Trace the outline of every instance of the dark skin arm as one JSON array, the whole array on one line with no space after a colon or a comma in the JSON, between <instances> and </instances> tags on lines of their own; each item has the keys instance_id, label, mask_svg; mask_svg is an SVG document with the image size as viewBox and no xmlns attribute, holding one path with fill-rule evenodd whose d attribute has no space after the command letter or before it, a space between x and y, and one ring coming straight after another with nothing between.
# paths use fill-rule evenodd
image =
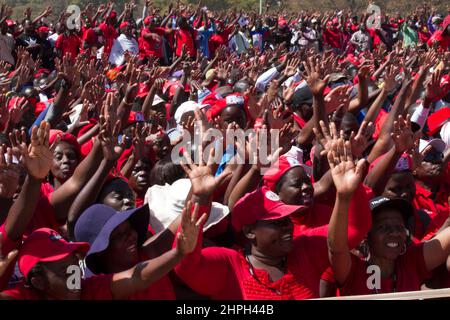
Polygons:
<instances>
[{"instance_id":1,"label":"dark skin arm","mask_svg":"<svg viewBox=\"0 0 450 320\"><path fill-rule=\"evenodd\" d=\"M199 208L196 204L191 217L192 205L190 201L182 212L181 225L181 232L178 234L176 247L156 258L139 263L130 269L113 275L111 286L112 295L114 299L123 299L136 292L145 289L154 282L158 280L172 270L183 258L194 250L196 246L199 233L208 216L204 212L198 220Z\"/></svg>"},{"instance_id":2,"label":"dark skin arm","mask_svg":"<svg viewBox=\"0 0 450 320\"><path fill-rule=\"evenodd\" d=\"M328 120L325 109L325 103L324 99L323 92L328 82L329 75L322 79L320 78L320 74L322 71L318 65L318 61L314 61L311 57L308 61L310 63L304 63L306 71L308 75L306 80L313 94L313 117L308 122L305 126L301 132L297 143L301 146L309 145L312 141L314 137L312 128L320 128L320 121L322 120L328 127Z\"/></svg>"},{"instance_id":3,"label":"dark skin arm","mask_svg":"<svg viewBox=\"0 0 450 320\"><path fill-rule=\"evenodd\" d=\"M17 132L10 134L12 146L20 152L23 158L23 164L27 171L27 176L18 199L14 202L9 211L5 224L5 230L11 240L15 241L20 240L31 220L40 196L40 190L41 184L50 170L53 160L53 153L50 149L48 143L50 128L49 124L44 121L38 127L34 127L32 131L30 148L25 144L26 136L24 131L21 135Z\"/></svg>"},{"instance_id":4,"label":"dark skin arm","mask_svg":"<svg viewBox=\"0 0 450 320\"><path fill-rule=\"evenodd\" d=\"M394 122L398 117L400 115L404 112L405 102L410 87L411 81L410 79L405 79L402 86L394 105L389 113L387 118L382 127L379 137L368 158L368 162L371 163L378 157L387 151L392 145L392 140L390 134L393 132Z\"/></svg>"},{"instance_id":5,"label":"dark skin arm","mask_svg":"<svg viewBox=\"0 0 450 320\"><path fill-rule=\"evenodd\" d=\"M103 158L98 168L95 173L79 193L73 202L70 208L67 219L67 225L70 239L74 240L74 229L76 222L81 214L90 206L94 204L109 173L124 150L125 138L120 146L118 143L118 138L120 122L119 119L114 125L109 117L107 120L103 115L100 118L100 122L101 128L99 136L103 157Z\"/></svg>"},{"instance_id":6,"label":"dark skin arm","mask_svg":"<svg viewBox=\"0 0 450 320\"><path fill-rule=\"evenodd\" d=\"M61 74L60 77L62 77L65 83L62 85L55 99L53 105L49 109L44 120L50 123L53 128L57 126L61 120L62 116L67 110L69 103L69 95L71 84L67 82L67 76Z\"/></svg>"}]
</instances>

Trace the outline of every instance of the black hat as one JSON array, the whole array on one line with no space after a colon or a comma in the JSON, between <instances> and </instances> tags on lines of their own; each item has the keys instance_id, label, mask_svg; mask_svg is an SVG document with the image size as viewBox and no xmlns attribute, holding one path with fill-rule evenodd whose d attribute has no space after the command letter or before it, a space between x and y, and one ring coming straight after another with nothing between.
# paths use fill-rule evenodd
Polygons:
<instances>
[{"instance_id":1,"label":"black hat","mask_svg":"<svg viewBox=\"0 0 450 320\"><path fill-rule=\"evenodd\" d=\"M308 104L312 105L313 101L313 96L311 91L309 87L307 85L296 90L293 95L292 100L292 105L297 107L302 105L303 104Z\"/></svg>"},{"instance_id":2,"label":"black hat","mask_svg":"<svg viewBox=\"0 0 450 320\"><path fill-rule=\"evenodd\" d=\"M414 211L413 206L409 202L405 200L400 198L390 199L386 197L381 196L371 199L369 204L371 210L373 214L383 209L390 208L397 210L402 213L404 220L406 224L413 215Z\"/></svg>"}]
</instances>

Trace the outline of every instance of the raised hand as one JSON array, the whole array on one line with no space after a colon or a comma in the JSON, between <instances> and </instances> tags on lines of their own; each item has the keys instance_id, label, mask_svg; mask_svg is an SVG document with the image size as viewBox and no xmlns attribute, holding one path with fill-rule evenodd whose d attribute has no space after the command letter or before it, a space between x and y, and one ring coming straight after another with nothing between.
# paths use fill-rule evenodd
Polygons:
<instances>
[{"instance_id":1,"label":"raised hand","mask_svg":"<svg viewBox=\"0 0 450 320\"><path fill-rule=\"evenodd\" d=\"M207 214L203 213L201 217L197 219L199 212L199 204L195 203L193 213L192 210L193 204L189 200L182 212L181 217L181 230L177 236L177 243L176 250L183 256L193 252L197 244L198 236L200 230L207 219Z\"/></svg>"},{"instance_id":2,"label":"raised hand","mask_svg":"<svg viewBox=\"0 0 450 320\"><path fill-rule=\"evenodd\" d=\"M101 143L104 158L108 161L116 161L120 157L123 152L125 148L125 136L123 136L120 144L118 141L118 137L120 129L120 120L118 120L114 123L111 117L100 115L100 133L98 137Z\"/></svg>"},{"instance_id":3,"label":"raised hand","mask_svg":"<svg viewBox=\"0 0 450 320\"><path fill-rule=\"evenodd\" d=\"M14 125L18 123L22 119L23 115L29 106L28 100L24 98L20 98L15 100L13 107L9 110L9 118L10 120Z\"/></svg>"},{"instance_id":4,"label":"raised hand","mask_svg":"<svg viewBox=\"0 0 450 320\"><path fill-rule=\"evenodd\" d=\"M150 134L151 130L151 124L149 128L149 126L144 126L140 127L137 123L136 127L132 127L132 135L133 151L137 158L141 159L145 157L145 147L146 137Z\"/></svg>"},{"instance_id":5,"label":"raised hand","mask_svg":"<svg viewBox=\"0 0 450 320\"><path fill-rule=\"evenodd\" d=\"M353 131L350 136L350 140L352 145L352 152L353 156L358 158L362 156L363 152L365 151L369 144L372 136L374 132L375 128L372 122L363 121L356 135Z\"/></svg>"},{"instance_id":6,"label":"raised hand","mask_svg":"<svg viewBox=\"0 0 450 320\"><path fill-rule=\"evenodd\" d=\"M320 123L320 130L316 128L312 128L317 140L322 146L324 150L321 151L320 155L322 156L326 156L332 149L333 144L337 142L337 140L339 137L337 127L334 121L329 123L329 127L326 126L324 121L320 120L319 125Z\"/></svg>"},{"instance_id":7,"label":"raised hand","mask_svg":"<svg viewBox=\"0 0 450 320\"><path fill-rule=\"evenodd\" d=\"M393 132L390 134L394 142L395 148L397 152L401 153L413 150L415 142L415 136L411 128L410 115L407 115L405 119L401 114L395 122L394 121L393 128Z\"/></svg>"},{"instance_id":8,"label":"raised hand","mask_svg":"<svg viewBox=\"0 0 450 320\"><path fill-rule=\"evenodd\" d=\"M10 134L9 136L13 150L15 149L17 153L21 155L21 161L28 174L36 179L41 180L46 177L53 163L53 151L56 146L58 139L50 148L49 143L50 124L44 121L42 121L39 127L35 126L32 128L31 141L29 146L26 145L26 134L23 130L20 135L18 130Z\"/></svg>"},{"instance_id":9,"label":"raised hand","mask_svg":"<svg viewBox=\"0 0 450 320\"><path fill-rule=\"evenodd\" d=\"M11 148L7 148L5 153L2 147L0 147L0 197L7 199L12 199L15 192L19 183L20 170L20 166L13 162L13 153Z\"/></svg>"},{"instance_id":10,"label":"raised hand","mask_svg":"<svg viewBox=\"0 0 450 320\"><path fill-rule=\"evenodd\" d=\"M287 63L286 67L283 72L283 73L286 77L290 77L295 75L297 73L297 69L301 62L302 61L298 58L291 58Z\"/></svg>"},{"instance_id":11,"label":"raised hand","mask_svg":"<svg viewBox=\"0 0 450 320\"><path fill-rule=\"evenodd\" d=\"M426 93L425 98L430 101L433 102L437 100L439 96L443 93L443 87L442 89L440 85L441 75L441 70L436 70L431 76L431 78L427 81L426 86Z\"/></svg>"},{"instance_id":12,"label":"raised hand","mask_svg":"<svg viewBox=\"0 0 450 320\"><path fill-rule=\"evenodd\" d=\"M349 89L350 91L351 86L347 85L343 86L340 86L333 89L328 93L324 100L325 101L325 105L326 113L330 114L337 110L338 108L342 106L343 107L345 111L347 111L349 106L350 100Z\"/></svg>"},{"instance_id":13,"label":"raised hand","mask_svg":"<svg viewBox=\"0 0 450 320\"><path fill-rule=\"evenodd\" d=\"M386 68L383 78L384 82L384 87L387 92L391 92L393 90L397 87L397 81L395 80L396 74L397 76L396 69L395 67L391 65Z\"/></svg>"},{"instance_id":14,"label":"raised hand","mask_svg":"<svg viewBox=\"0 0 450 320\"><path fill-rule=\"evenodd\" d=\"M192 187L192 193L200 198L209 198L215 190L230 173L228 172L224 172L220 175L216 177L214 176L216 167L214 154L216 150L212 147L207 160L205 164L203 150L201 145L198 146L199 152L199 165L194 164L189 154L184 153L184 161L181 162L181 165L191 181Z\"/></svg>"},{"instance_id":15,"label":"raised hand","mask_svg":"<svg viewBox=\"0 0 450 320\"><path fill-rule=\"evenodd\" d=\"M310 57L307 62L304 62L304 66L306 71L305 77L308 85L313 95L322 95L324 90L328 84L329 76L330 75L326 75L323 79L323 71L320 65L318 58Z\"/></svg>"},{"instance_id":16,"label":"raised hand","mask_svg":"<svg viewBox=\"0 0 450 320\"><path fill-rule=\"evenodd\" d=\"M352 153L352 148L351 143L340 138L333 144L332 149L328 154L328 160L334 184L339 195L345 197L350 198L362 180L365 172L366 163L365 159L359 160L355 166L355 164Z\"/></svg>"}]
</instances>

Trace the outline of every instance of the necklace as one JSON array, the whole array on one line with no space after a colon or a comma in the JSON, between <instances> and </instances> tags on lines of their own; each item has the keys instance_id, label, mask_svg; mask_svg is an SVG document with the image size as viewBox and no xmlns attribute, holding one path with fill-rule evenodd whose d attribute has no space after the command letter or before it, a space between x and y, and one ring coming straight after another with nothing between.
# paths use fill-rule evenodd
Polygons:
<instances>
[{"instance_id":1,"label":"necklace","mask_svg":"<svg viewBox=\"0 0 450 320\"><path fill-rule=\"evenodd\" d=\"M278 290L270 287L261 281L254 271L254 268L250 260L249 255L245 255L246 261L248 262L249 266L249 271L253 278L260 284L269 290L273 292L278 295L281 295L281 292ZM283 259L283 269L285 265L285 259Z\"/></svg>"}]
</instances>

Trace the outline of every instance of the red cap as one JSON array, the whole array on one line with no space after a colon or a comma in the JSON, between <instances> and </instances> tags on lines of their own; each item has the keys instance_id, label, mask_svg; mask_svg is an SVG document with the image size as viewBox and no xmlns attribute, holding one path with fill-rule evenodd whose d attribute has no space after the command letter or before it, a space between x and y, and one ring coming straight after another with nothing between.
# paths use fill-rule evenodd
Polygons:
<instances>
[{"instance_id":1,"label":"red cap","mask_svg":"<svg viewBox=\"0 0 450 320\"><path fill-rule=\"evenodd\" d=\"M13 20L9 19L7 21L6 19L7 26L10 27L15 25L17 23Z\"/></svg>"},{"instance_id":2,"label":"red cap","mask_svg":"<svg viewBox=\"0 0 450 320\"><path fill-rule=\"evenodd\" d=\"M111 11L109 15L109 18L112 19L117 17L117 12L115 11Z\"/></svg>"},{"instance_id":3,"label":"red cap","mask_svg":"<svg viewBox=\"0 0 450 320\"><path fill-rule=\"evenodd\" d=\"M77 138L73 135L72 134L61 131L62 130L51 129L50 132L49 140L49 144L52 145L55 141L58 136L60 137L60 141L66 142L74 147L75 151L79 159L81 155L81 147L77 140Z\"/></svg>"},{"instance_id":4,"label":"red cap","mask_svg":"<svg viewBox=\"0 0 450 320\"><path fill-rule=\"evenodd\" d=\"M151 21L154 17L152 16L147 16L144 20L144 24L147 25L149 25Z\"/></svg>"},{"instance_id":5,"label":"red cap","mask_svg":"<svg viewBox=\"0 0 450 320\"><path fill-rule=\"evenodd\" d=\"M120 26L121 29L124 28L128 27L130 25L129 22L125 21L121 23Z\"/></svg>"},{"instance_id":6,"label":"red cap","mask_svg":"<svg viewBox=\"0 0 450 320\"><path fill-rule=\"evenodd\" d=\"M287 25L287 23L285 19L280 19L278 22L278 26L281 27L283 27Z\"/></svg>"},{"instance_id":7,"label":"red cap","mask_svg":"<svg viewBox=\"0 0 450 320\"><path fill-rule=\"evenodd\" d=\"M272 167L267 170L263 177L263 183L269 190L275 191L276 185L280 179L286 172L295 167L302 166L302 163L296 158L283 155L278 160Z\"/></svg>"},{"instance_id":8,"label":"red cap","mask_svg":"<svg viewBox=\"0 0 450 320\"><path fill-rule=\"evenodd\" d=\"M18 260L18 265L21 272L26 278L29 273L36 264L40 262L48 262L57 261L65 258L75 252L86 253L89 249L89 244L84 242L72 242L70 243L65 240L54 230L47 228L42 228L34 231L24 242L20 250Z\"/></svg>"},{"instance_id":9,"label":"red cap","mask_svg":"<svg viewBox=\"0 0 450 320\"><path fill-rule=\"evenodd\" d=\"M338 24L339 22L338 17L337 19L336 17L332 19L332 24Z\"/></svg>"},{"instance_id":10,"label":"red cap","mask_svg":"<svg viewBox=\"0 0 450 320\"><path fill-rule=\"evenodd\" d=\"M428 117L427 122L428 127L430 136L431 135L433 135L438 132L445 123L450 120L450 107L445 107L433 113Z\"/></svg>"},{"instance_id":11,"label":"red cap","mask_svg":"<svg viewBox=\"0 0 450 320\"><path fill-rule=\"evenodd\" d=\"M248 120L249 118L247 107L247 104L248 100L246 97L239 93L232 93L226 97L218 100L215 103L206 113L207 117L211 121L220 114L222 110L226 108L227 106L236 105L243 107L244 110ZM204 100L203 103L205 103Z\"/></svg>"},{"instance_id":12,"label":"red cap","mask_svg":"<svg viewBox=\"0 0 450 320\"><path fill-rule=\"evenodd\" d=\"M51 30L49 28L45 26L40 26L42 27L39 27L37 31L41 33L47 33Z\"/></svg>"},{"instance_id":13,"label":"red cap","mask_svg":"<svg viewBox=\"0 0 450 320\"><path fill-rule=\"evenodd\" d=\"M233 209L232 220L232 226L237 231L241 231L243 226L250 225L260 220L275 220L283 218L292 214L302 209L307 209L304 206L288 205L282 202L277 194L270 190L266 187L262 187L252 192L247 194L236 203Z\"/></svg>"}]
</instances>

